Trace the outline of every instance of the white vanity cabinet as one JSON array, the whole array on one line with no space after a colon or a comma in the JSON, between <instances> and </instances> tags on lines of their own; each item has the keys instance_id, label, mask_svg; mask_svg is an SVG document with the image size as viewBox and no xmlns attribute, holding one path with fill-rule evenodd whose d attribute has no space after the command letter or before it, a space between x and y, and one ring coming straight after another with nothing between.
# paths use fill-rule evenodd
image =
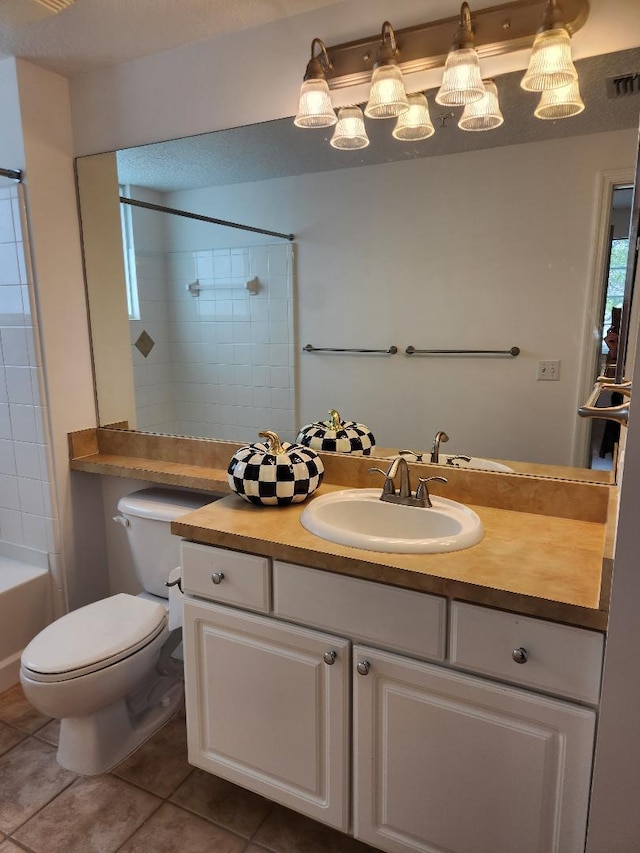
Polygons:
<instances>
[{"instance_id":1,"label":"white vanity cabinet","mask_svg":"<svg viewBox=\"0 0 640 853\"><path fill-rule=\"evenodd\" d=\"M264 572L264 558L183 542L185 674L190 762L340 829L388 853L584 853L595 724L597 699L603 650L602 635L417 592L276 561ZM573 667L596 668L589 676L567 678ZM236 574L233 591L223 588L233 577L224 560ZM524 645L533 667L521 666Z\"/></svg>"},{"instance_id":2,"label":"white vanity cabinet","mask_svg":"<svg viewBox=\"0 0 640 853\"><path fill-rule=\"evenodd\" d=\"M349 828L349 724L350 644L347 640L209 603L185 600L183 633L188 731L189 762L345 831Z\"/></svg>"},{"instance_id":3,"label":"white vanity cabinet","mask_svg":"<svg viewBox=\"0 0 640 853\"><path fill-rule=\"evenodd\" d=\"M355 646L354 657L354 834L362 840L390 852L418 851L468 853L584 853L595 718L594 711L373 649Z\"/></svg>"}]
</instances>

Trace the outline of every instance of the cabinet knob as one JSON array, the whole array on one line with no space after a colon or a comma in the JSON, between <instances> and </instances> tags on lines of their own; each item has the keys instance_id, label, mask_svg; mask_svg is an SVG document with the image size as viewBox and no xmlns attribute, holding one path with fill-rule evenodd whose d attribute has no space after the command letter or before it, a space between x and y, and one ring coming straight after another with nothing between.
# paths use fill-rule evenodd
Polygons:
<instances>
[{"instance_id":1,"label":"cabinet knob","mask_svg":"<svg viewBox=\"0 0 640 853\"><path fill-rule=\"evenodd\" d=\"M356 667L358 674L363 675L367 675L370 670L370 661L364 660L357 663Z\"/></svg>"},{"instance_id":2,"label":"cabinet knob","mask_svg":"<svg viewBox=\"0 0 640 853\"><path fill-rule=\"evenodd\" d=\"M221 572L215 572L211 574L211 580L215 585L219 585L225 577L224 573L220 571Z\"/></svg>"},{"instance_id":3,"label":"cabinet knob","mask_svg":"<svg viewBox=\"0 0 640 853\"><path fill-rule=\"evenodd\" d=\"M324 653L324 662L328 665L332 665L335 663L337 656L337 652L333 650Z\"/></svg>"},{"instance_id":4,"label":"cabinet knob","mask_svg":"<svg viewBox=\"0 0 640 853\"><path fill-rule=\"evenodd\" d=\"M518 664L525 664L528 660L528 653L526 649L522 647L518 647L512 651L512 659Z\"/></svg>"}]
</instances>

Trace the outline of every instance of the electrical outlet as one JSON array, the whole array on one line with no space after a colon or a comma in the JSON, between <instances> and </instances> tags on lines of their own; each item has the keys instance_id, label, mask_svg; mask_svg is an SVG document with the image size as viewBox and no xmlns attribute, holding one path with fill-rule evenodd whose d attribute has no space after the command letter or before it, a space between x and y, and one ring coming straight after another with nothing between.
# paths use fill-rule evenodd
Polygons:
<instances>
[{"instance_id":1,"label":"electrical outlet","mask_svg":"<svg viewBox=\"0 0 640 853\"><path fill-rule=\"evenodd\" d=\"M552 381L559 380L560 364L560 360L543 360L538 362L536 380Z\"/></svg>"}]
</instances>

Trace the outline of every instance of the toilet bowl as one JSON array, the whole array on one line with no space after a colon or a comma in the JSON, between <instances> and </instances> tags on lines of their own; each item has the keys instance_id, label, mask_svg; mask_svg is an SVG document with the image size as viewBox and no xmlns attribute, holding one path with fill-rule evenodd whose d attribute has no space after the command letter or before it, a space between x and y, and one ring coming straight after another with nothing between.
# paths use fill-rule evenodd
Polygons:
<instances>
[{"instance_id":1,"label":"toilet bowl","mask_svg":"<svg viewBox=\"0 0 640 853\"><path fill-rule=\"evenodd\" d=\"M118 508L122 515L116 517L126 528L136 573L146 591L137 596L120 593L72 611L49 625L29 643L22 654L20 678L26 698L42 713L61 720L57 761L64 767L82 775L94 775L110 770L144 742L180 708L183 696L183 675L181 665L169 655L180 639L180 631L169 632L166 580L178 563L179 539L170 535L170 521L193 509L216 500L219 496L152 488L139 491L120 500Z\"/></svg>"}]
</instances>

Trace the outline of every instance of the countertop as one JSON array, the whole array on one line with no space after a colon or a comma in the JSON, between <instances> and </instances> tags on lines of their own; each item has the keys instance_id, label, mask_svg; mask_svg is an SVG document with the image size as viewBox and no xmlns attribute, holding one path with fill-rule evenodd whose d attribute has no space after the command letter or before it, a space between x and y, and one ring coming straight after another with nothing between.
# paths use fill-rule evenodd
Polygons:
<instances>
[{"instance_id":1,"label":"countertop","mask_svg":"<svg viewBox=\"0 0 640 853\"><path fill-rule=\"evenodd\" d=\"M607 524L471 505L483 522L486 534L480 543L466 550L441 554L410 555L386 554L337 545L318 538L304 529L298 519L307 502L284 507L253 506L233 494L187 515L172 523L172 532L192 541L249 552L315 568L467 601L589 628L606 630L609 561L604 559ZM321 495L340 487L324 484L314 495Z\"/></svg>"},{"instance_id":2,"label":"countertop","mask_svg":"<svg viewBox=\"0 0 640 853\"><path fill-rule=\"evenodd\" d=\"M94 428L69 434L71 468L80 472L126 477L228 495L172 524L173 533L194 541L257 554L316 568L589 628L606 631L616 522L617 487L611 485L523 473L508 474L411 463L412 476L443 475L447 485L434 484L434 493L465 503L478 513L486 530L483 541L469 549L445 554L419 555L384 554L332 544L305 531L298 518L306 503L285 507L256 507L229 493L226 470L230 458L240 445L230 442L139 433L120 428ZM337 488L371 487L371 458L321 453L326 477L316 496Z\"/></svg>"}]
</instances>

